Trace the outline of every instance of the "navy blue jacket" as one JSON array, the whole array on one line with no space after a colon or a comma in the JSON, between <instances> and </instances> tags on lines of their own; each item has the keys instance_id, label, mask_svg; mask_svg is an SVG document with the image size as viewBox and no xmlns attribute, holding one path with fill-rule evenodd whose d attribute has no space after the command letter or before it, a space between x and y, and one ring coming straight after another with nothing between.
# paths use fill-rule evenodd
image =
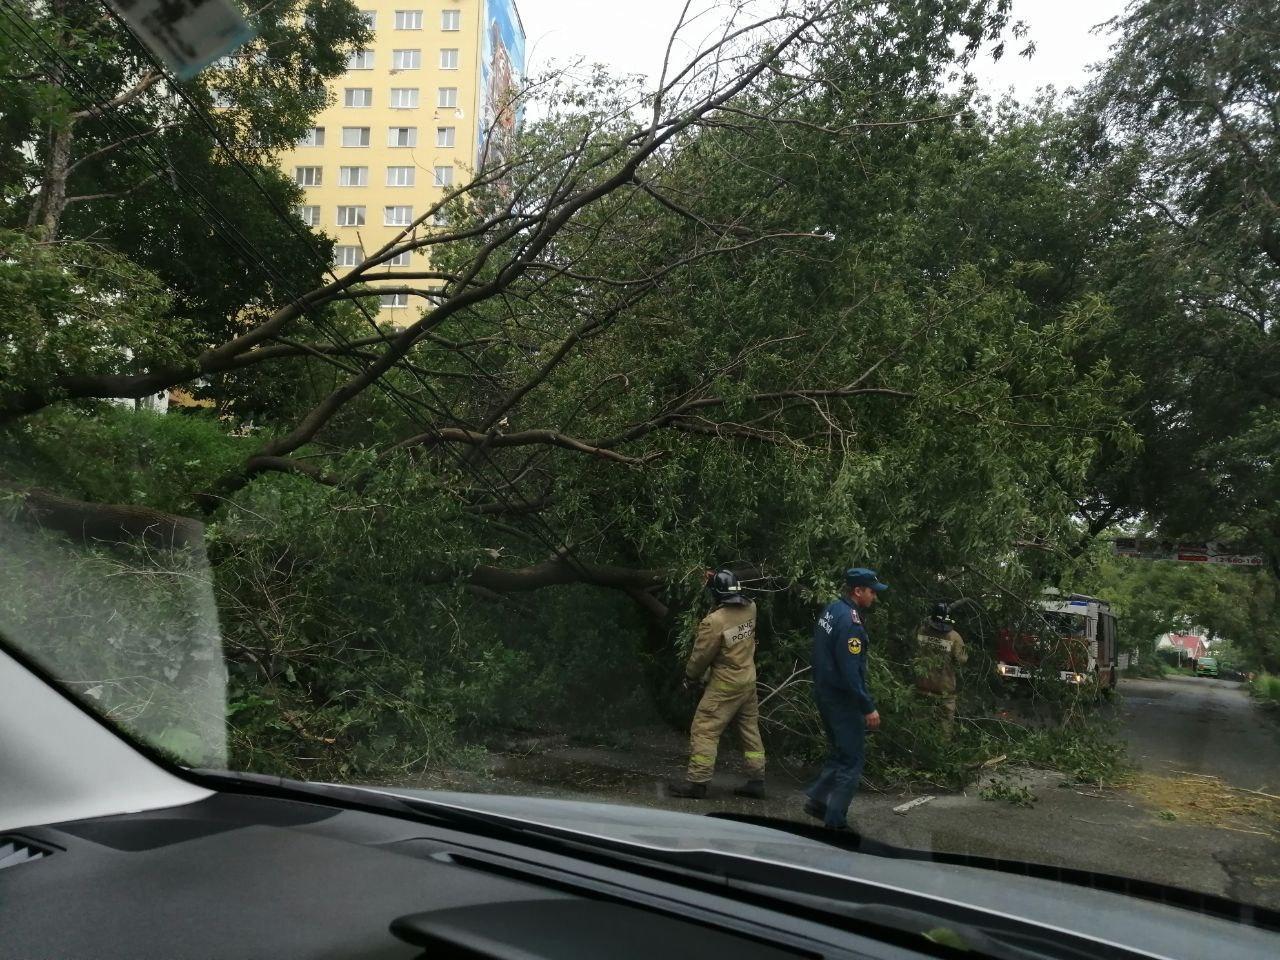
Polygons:
<instances>
[{"instance_id":1,"label":"navy blue jacket","mask_svg":"<svg viewBox=\"0 0 1280 960\"><path fill-rule=\"evenodd\" d=\"M814 627L812 659L813 680L818 693L835 701L852 699L862 714L870 714L877 709L867 685L866 667L869 640L859 608L850 599L842 598L830 603Z\"/></svg>"}]
</instances>

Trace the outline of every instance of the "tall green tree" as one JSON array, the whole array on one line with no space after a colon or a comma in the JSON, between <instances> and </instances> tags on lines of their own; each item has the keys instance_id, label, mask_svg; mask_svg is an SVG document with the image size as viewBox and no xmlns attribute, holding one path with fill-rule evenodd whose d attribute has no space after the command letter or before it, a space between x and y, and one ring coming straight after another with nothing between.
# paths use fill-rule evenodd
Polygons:
<instances>
[{"instance_id":1,"label":"tall green tree","mask_svg":"<svg viewBox=\"0 0 1280 960\"><path fill-rule=\"evenodd\" d=\"M1144 441L1140 457L1109 456L1098 476L1097 505L1106 522L1124 515L1146 517L1172 535L1247 539L1266 551L1274 571L1280 576L1280 517L1274 509L1275 463L1267 441L1280 401L1276 304L1280 288L1280 65L1275 52L1276 5L1268 0L1140 0L1111 24L1117 39L1113 55L1083 109L1080 128L1089 159L1111 182L1110 236L1101 243L1093 281L1122 319L1103 347L1119 366L1143 383L1131 417Z\"/></svg>"},{"instance_id":2,"label":"tall green tree","mask_svg":"<svg viewBox=\"0 0 1280 960\"><path fill-rule=\"evenodd\" d=\"M326 82L344 72L349 52L367 42L368 30L351 0L293 0L261 6L247 14L257 36L231 56L180 87L155 65L132 36L97 3L86 0L5 0L0 6L0 98L4 103L0 133L0 163L5 186L0 193L0 224L28 229L48 243L60 237L104 244L160 278L175 295L174 310L195 322L196 343L220 343L258 320L273 302L297 295L321 282L330 242L318 236L304 243L283 229L273 208L290 209L300 194L275 163L274 154L295 142L329 99ZM219 137L231 147L239 164L218 145Z\"/></svg>"}]
</instances>

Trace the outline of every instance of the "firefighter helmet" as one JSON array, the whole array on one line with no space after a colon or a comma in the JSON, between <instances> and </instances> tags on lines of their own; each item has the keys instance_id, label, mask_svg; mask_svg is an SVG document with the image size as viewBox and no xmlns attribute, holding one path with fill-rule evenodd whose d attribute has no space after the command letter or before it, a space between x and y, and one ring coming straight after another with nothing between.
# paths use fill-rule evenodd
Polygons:
<instances>
[{"instance_id":1,"label":"firefighter helmet","mask_svg":"<svg viewBox=\"0 0 1280 960\"><path fill-rule=\"evenodd\" d=\"M736 577L732 572L726 569L720 569L707 581L707 589L717 604L741 605L748 602Z\"/></svg>"}]
</instances>

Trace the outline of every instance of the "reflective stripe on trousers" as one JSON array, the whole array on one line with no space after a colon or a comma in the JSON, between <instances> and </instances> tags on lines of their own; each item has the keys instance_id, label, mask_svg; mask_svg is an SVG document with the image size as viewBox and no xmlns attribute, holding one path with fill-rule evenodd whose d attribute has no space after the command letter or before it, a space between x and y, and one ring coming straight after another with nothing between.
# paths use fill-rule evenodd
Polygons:
<instances>
[{"instance_id":1,"label":"reflective stripe on trousers","mask_svg":"<svg viewBox=\"0 0 1280 960\"><path fill-rule=\"evenodd\" d=\"M711 779L715 765L719 741L728 725L733 721L742 747L749 776L753 779L764 778L766 755L759 731L759 703L755 684L736 685L718 684L713 681L701 698L691 726L688 780L692 782L706 782Z\"/></svg>"}]
</instances>

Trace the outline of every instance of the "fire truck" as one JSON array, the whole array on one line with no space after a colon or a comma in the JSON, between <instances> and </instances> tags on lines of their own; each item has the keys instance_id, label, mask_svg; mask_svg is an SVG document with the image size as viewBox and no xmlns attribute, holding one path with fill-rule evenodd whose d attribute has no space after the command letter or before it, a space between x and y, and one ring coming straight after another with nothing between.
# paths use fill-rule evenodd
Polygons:
<instances>
[{"instance_id":1,"label":"fire truck","mask_svg":"<svg viewBox=\"0 0 1280 960\"><path fill-rule=\"evenodd\" d=\"M1063 595L1050 589L1038 603L1038 615L1027 630L1002 629L999 634L996 670L999 677L1008 681L1030 680L1046 662L1058 665L1057 675L1061 681L1076 685L1096 683L1099 689L1114 689L1117 681L1117 639L1116 620L1107 601L1082 594Z\"/></svg>"}]
</instances>

